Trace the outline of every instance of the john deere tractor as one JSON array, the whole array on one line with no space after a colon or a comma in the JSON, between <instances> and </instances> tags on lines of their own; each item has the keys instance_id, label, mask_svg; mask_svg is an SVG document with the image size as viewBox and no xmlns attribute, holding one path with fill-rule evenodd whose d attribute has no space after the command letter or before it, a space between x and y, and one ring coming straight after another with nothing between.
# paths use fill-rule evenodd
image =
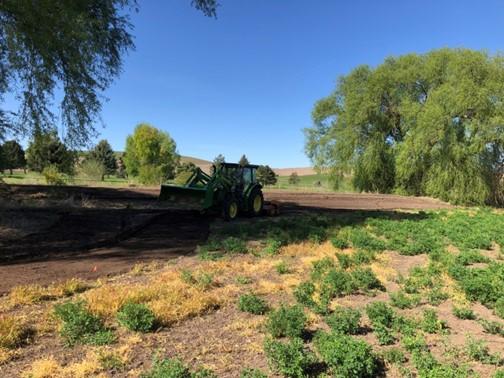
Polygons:
<instances>
[{"instance_id":1,"label":"john deere tractor","mask_svg":"<svg viewBox=\"0 0 504 378\"><path fill-rule=\"evenodd\" d=\"M257 165L242 165L231 163L223 163L212 166L212 174L208 175L197 167L184 185L162 185L159 198L163 201L168 201L176 206L201 210L205 211L216 210L221 212L225 220L234 220L240 213L255 216L261 214L264 204L262 187L257 181L256 175Z\"/></svg>"}]
</instances>

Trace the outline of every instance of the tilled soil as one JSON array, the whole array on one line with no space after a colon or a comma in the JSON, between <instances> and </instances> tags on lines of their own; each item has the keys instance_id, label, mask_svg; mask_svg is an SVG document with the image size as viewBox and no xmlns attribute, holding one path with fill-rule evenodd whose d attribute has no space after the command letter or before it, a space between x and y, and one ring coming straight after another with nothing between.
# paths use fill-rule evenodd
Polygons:
<instances>
[{"instance_id":1,"label":"tilled soil","mask_svg":"<svg viewBox=\"0 0 504 378\"><path fill-rule=\"evenodd\" d=\"M204 242L208 235L211 217L202 215L197 212L168 209L157 201L158 189L120 188L56 187L29 185L9 186L7 198L1 198L0 209L0 293L4 293L14 286L32 283L45 285L75 277L89 279L121 273L130 270L135 263L156 260L164 260L193 253L198 245ZM391 195L359 194L309 193L281 191L266 191L265 199L281 202L281 213L294 213L324 209L331 211L342 209L348 210L375 209L429 209L448 208L448 204L428 198L406 197Z\"/></svg>"}]
</instances>

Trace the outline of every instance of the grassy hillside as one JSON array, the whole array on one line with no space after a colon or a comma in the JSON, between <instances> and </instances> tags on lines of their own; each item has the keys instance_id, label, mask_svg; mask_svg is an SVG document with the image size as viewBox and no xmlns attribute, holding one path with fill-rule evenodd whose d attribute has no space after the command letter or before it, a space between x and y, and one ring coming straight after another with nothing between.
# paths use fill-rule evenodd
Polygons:
<instances>
[{"instance_id":1,"label":"grassy hillside","mask_svg":"<svg viewBox=\"0 0 504 378\"><path fill-rule=\"evenodd\" d=\"M289 176L278 176L278 180L276 185L271 186L267 186L267 189L286 189L290 190L311 191L335 191L331 183L327 174L314 174L312 175L298 176L300 180L298 184L289 184ZM337 191L342 192L353 192L354 190L352 186L349 178L344 180L344 181L340 187Z\"/></svg>"}]
</instances>

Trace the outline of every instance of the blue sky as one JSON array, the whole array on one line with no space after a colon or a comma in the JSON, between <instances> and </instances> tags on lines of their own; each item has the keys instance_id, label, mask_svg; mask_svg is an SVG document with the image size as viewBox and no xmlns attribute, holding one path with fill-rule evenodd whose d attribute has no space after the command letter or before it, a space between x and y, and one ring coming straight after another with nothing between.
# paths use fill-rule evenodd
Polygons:
<instances>
[{"instance_id":1,"label":"blue sky","mask_svg":"<svg viewBox=\"0 0 504 378\"><path fill-rule=\"evenodd\" d=\"M170 133L177 143L179 153L211 160L221 152L228 161L236 161L244 152L251 162L279 167L297 167L310 165L304 153L304 137L302 129L311 125L310 114L315 101L331 92L338 77L360 64L378 65L386 56L415 52L422 52L441 47L463 47L488 50L491 54L502 51L504 44L504 3L499 1L418 1L254 0L221 0L217 19L207 18L190 6L190 0L139 0L140 11L133 16L136 50L127 55L122 75L105 94L110 99L104 106L102 115L106 128L101 130L101 137L108 139L116 150L122 150L127 136L139 122L148 122Z\"/></svg>"}]
</instances>

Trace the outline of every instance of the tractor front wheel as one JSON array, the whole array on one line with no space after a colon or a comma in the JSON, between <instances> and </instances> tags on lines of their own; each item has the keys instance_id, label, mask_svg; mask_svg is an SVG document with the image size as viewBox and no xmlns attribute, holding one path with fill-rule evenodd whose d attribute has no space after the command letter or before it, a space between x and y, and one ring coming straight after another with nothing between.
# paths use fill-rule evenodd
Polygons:
<instances>
[{"instance_id":1,"label":"tractor front wheel","mask_svg":"<svg viewBox=\"0 0 504 378\"><path fill-rule=\"evenodd\" d=\"M223 216L226 221L234 220L237 217L239 208L238 203L234 197L229 197L224 201L223 212Z\"/></svg>"},{"instance_id":2,"label":"tractor front wheel","mask_svg":"<svg viewBox=\"0 0 504 378\"><path fill-rule=\"evenodd\" d=\"M248 209L249 215L254 216L256 216L260 215L263 209L264 201L263 195L261 190L257 188L256 189L252 191L249 197L248 205Z\"/></svg>"}]
</instances>

